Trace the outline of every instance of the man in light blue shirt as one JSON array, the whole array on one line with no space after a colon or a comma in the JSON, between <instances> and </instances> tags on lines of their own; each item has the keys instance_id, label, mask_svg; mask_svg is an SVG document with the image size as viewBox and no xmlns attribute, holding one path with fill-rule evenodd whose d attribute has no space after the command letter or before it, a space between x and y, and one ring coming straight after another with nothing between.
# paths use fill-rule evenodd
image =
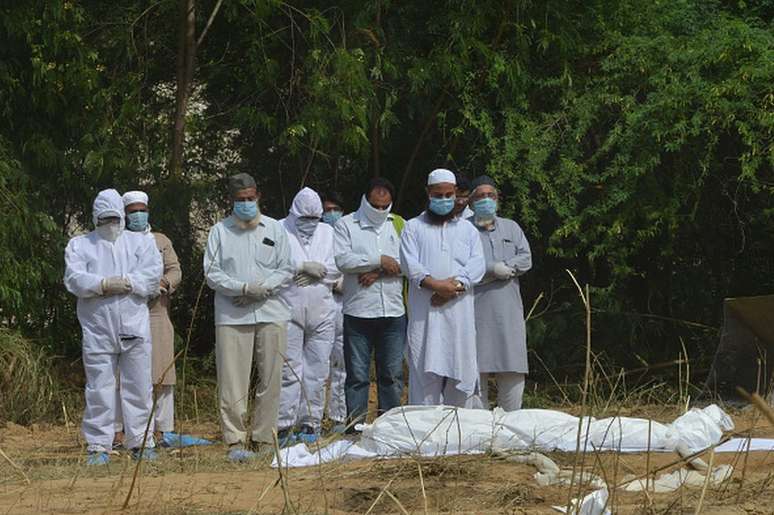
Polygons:
<instances>
[{"instance_id":1,"label":"man in light blue shirt","mask_svg":"<svg viewBox=\"0 0 774 515\"><path fill-rule=\"evenodd\" d=\"M367 413L370 382L370 365L372 351L375 360L378 394L378 412L382 413L400 405L403 388L403 358L405 343L406 320L403 299L403 277L399 262L400 234L404 222L402 218L391 213L394 189L390 182L382 178L375 178L370 183L357 211L342 218L335 226L335 263L343 275L344 351L346 373L345 392L348 419L363 421Z\"/></svg>"},{"instance_id":2,"label":"man in light blue shirt","mask_svg":"<svg viewBox=\"0 0 774 515\"><path fill-rule=\"evenodd\" d=\"M290 308L278 294L281 289L292 280L293 270L286 230L275 220L261 214L258 205L260 194L252 177L244 173L229 177L229 188L234 203L233 214L210 229L204 260L204 272L208 284L215 292L216 360L221 424L224 440L229 446L228 458L233 461L246 461L255 457L255 453L246 448L249 443L246 424L250 378L253 359L256 365L257 382L252 431L252 443L271 447L277 422L283 360L287 345L287 323L290 317Z\"/></svg>"}]
</instances>

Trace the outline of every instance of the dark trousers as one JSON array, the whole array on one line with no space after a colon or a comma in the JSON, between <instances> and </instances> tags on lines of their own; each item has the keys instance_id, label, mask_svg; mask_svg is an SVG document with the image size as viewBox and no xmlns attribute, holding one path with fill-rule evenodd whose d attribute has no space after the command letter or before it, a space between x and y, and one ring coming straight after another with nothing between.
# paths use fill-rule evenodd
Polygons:
<instances>
[{"instance_id":1,"label":"dark trousers","mask_svg":"<svg viewBox=\"0 0 774 515\"><path fill-rule=\"evenodd\" d=\"M346 374L345 391L348 419L364 423L367 412L370 382L370 365L372 351L374 355L378 396L378 410L380 414L400 405L403 388L403 361L406 338L406 316L397 317L363 318L344 315L344 351Z\"/></svg>"}]
</instances>

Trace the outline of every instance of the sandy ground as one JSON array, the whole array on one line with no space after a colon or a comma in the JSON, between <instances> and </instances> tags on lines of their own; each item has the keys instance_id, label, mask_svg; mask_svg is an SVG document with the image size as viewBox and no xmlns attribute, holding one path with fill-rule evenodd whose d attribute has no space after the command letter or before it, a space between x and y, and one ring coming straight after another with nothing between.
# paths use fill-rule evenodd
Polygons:
<instances>
[{"instance_id":1,"label":"sandy ground","mask_svg":"<svg viewBox=\"0 0 774 515\"><path fill-rule=\"evenodd\" d=\"M127 511L138 513L276 513L284 510L294 513L346 513L389 512L555 513L550 506L567 503L568 487L539 487L534 478L535 468L492 456L471 456L419 461L410 459L342 463L287 471L286 481L280 481L279 472L269 467L268 458L248 465L236 465L225 462L223 445L217 444L210 447L164 452L157 463L143 465ZM132 481L134 464L125 453L113 457L108 467L85 467L82 441L75 426L19 426L10 424L0 430L0 448L19 468L12 467L4 458L0 464L0 513L110 513L120 511ZM706 490L701 513L774 513L774 453L717 454L714 462L735 464L734 478L719 487ZM616 513L694 513L702 490L683 488L676 492L663 494L616 493L612 501ZM625 474L642 474L677 461L676 454L622 455L606 454L587 457L588 469L617 483ZM749 411L734 415L738 432L751 430L754 436L774 436L774 429ZM185 430L216 439L217 425L208 422ZM560 466L572 468L573 455L550 454Z\"/></svg>"}]
</instances>

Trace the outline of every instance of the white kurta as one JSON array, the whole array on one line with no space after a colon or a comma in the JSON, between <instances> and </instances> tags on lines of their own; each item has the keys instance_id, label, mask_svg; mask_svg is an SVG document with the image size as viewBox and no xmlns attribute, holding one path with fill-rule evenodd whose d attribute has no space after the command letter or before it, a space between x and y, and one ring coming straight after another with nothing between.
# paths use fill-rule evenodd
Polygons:
<instances>
[{"instance_id":1,"label":"white kurta","mask_svg":"<svg viewBox=\"0 0 774 515\"><path fill-rule=\"evenodd\" d=\"M85 390L86 406L83 421L83 432L90 451L108 451L112 444L116 411L116 374L119 368L123 383L119 400L122 405L127 448L140 446L152 405L151 352L148 298L157 292L163 269L162 261L154 240L144 234L125 231L113 242L103 239L95 230L87 234L71 239L65 251L65 270L64 283L68 291L78 297L77 312L82 331L83 359L87 382ZM100 193L94 203L94 221L101 215L109 214L123 218L123 205L120 195L112 189ZM104 278L120 276L129 280L133 291L122 295L103 296L101 283ZM151 437L147 445L154 446Z\"/></svg>"},{"instance_id":2,"label":"white kurta","mask_svg":"<svg viewBox=\"0 0 774 515\"><path fill-rule=\"evenodd\" d=\"M478 377L473 286L483 278L485 271L485 261L478 231L470 222L457 218L442 224L431 224L426 213L407 222L402 234L400 251L401 267L407 273L410 283L408 303L408 353L413 369L455 381L455 389L469 397L476 391ZM431 306L432 291L420 287L420 283L427 275L436 279L457 278L466 288L465 293L440 307ZM410 398L417 399L423 397L418 395L410 393Z\"/></svg>"}]
</instances>

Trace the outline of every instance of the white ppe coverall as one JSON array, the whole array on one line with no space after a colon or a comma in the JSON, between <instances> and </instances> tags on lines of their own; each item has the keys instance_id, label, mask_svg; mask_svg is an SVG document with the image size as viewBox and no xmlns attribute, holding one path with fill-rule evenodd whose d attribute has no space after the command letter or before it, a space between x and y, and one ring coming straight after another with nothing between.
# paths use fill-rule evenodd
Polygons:
<instances>
[{"instance_id":1,"label":"white ppe coverall","mask_svg":"<svg viewBox=\"0 0 774 515\"><path fill-rule=\"evenodd\" d=\"M89 451L109 451L114 437L114 422L116 414L116 378L119 371L122 383L120 396L125 434L125 447L140 448L152 406L151 349L148 298L157 293L162 272L162 261L153 239L144 234L124 231L124 210L121 196L113 189L100 192L93 203L93 215L95 226L99 218L107 216L120 218L121 234L113 241L105 239L96 231L72 238L66 246L64 283L68 291L77 297L77 314L82 330L82 353L86 378L85 395L86 404L82 429ZM128 293L105 295L103 291L103 279L121 277L127 281L131 288ZM145 447L154 447L151 424Z\"/></svg>"},{"instance_id":2,"label":"white ppe coverall","mask_svg":"<svg viewBox=\"0 0 774 515\"><path fill-rule=\"evenodd\" d=\"M281 221L288 234L292 262L297 273L302 271L304 262L316 262L325 266L325 278L306 286L299 286L294 282L281 291L281 296L291 308L291 320L288 326L288 338L286 359L283 368L278 424L280 430L299 425L307 425L319 431L325 403L325 385L329 375L330 358L335 336L336 308L331 288L340 275L334 260L334 231L328 224L318 223L310 237L300 233L296 224L299 218L319 218L322 214L322 204L318 194L310 188L303 188L294 199L288 217Z\"/></svg>"},{"instance_id":3,"label":"white ppe coverall","mask_svg":"<svg viewBox=\"0 0 774 515\"><path fill-rule=\"evenodd\" d=\"M330 357L330 378L329 391L327 405L327 414L328 418L337 423L343 423L346 419L347 413L345 395L345 390L346 372L344 358L343 333L343 300L342 295L334 290L334 300L336 308L335 323L335 336ZM337 288L340 289L342 278L337 281Z\"/></svg>"}]
</instances>

